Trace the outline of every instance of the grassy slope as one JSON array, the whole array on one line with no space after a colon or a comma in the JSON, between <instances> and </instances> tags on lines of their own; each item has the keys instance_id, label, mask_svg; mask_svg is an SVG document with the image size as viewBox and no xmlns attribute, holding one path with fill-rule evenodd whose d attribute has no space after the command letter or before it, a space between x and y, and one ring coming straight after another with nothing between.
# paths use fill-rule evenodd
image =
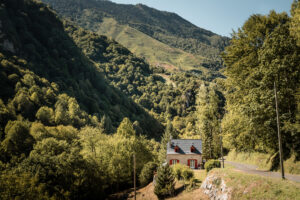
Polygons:
<instances>
[{"instance_id":1,"label":"grassy slope","mask_svg":"<svg viewBox=\"0 0 300 200\"><path fill-rule=\"evenodd\" d=\"M267 154L260 153L254 152L251 153L247 152L241 152L237 153L237 152L233 150L231 151L230 151L226 159L229 161L234 161L243 163L248 164L256 165L260 169L265 170L269 170L271 167L271 162L268 162L271 155ZM284 168L287 173L296 174L300 174L300 161L295 162L295 158L293 154L289 159L284 161Z\"/></svg>"},{"instance_id":2,"label":"grassy slope","mask_svg":"<svg viewBox=\"0 0 300 200\"><path fill-rule=\"evenodd\" d=\"M232 188L231 195L231 199L235 200L236 199L278 199L300 199L300 184L285 180L277 179L272 178L262 177L258 175L250 175L235 171L227 168L228 169L214 169L209 173L213 173L219 177L222 177L226 183L226 186Z\"/></svg>"},{"instance_id":3,"label":"grassy slope","mask_svg":"<svg viewBox=\"0 0 300 200\"><path fill-rule=\"evenodd\" d=\"M198 69L202 70L205 69L201 65L212 70L217 70L220 66L220 58L219 54L227 44L228 38L219 36L209 31L199 28L175 14L156 10L143 5L129 5L117 4L107 1L81 0L43 0L43 2L50 3L59 14L78 24L84 28L109 36L113 38L139 56L145 57L151 64L155 64L159 63L163 66L184 70Z\"/></svg>"},{"instance_id":4,"label":"grassy slope","mask_svg":"<svg viewBox=\"0 0 300 200\"><path fill-rule=\"evenodd\" d=\"M200 187L206 176L206 171L204 170L194 170L194 173L196 181L196 185L195 189L191 190L184 190L183 187L183 183L181 182L176 182L175 188L177 195L173 197L168 198L168 199L175 200L184 200L199 199L204 200L209 199L208 196L203 193L201 188ZM152 183L138 190L137 191L137 199L151 200L155 200L158 198L157 197L154 193L154 187ZM134 194L135 193L131 192L128 199L134 199Z\"/></svg>"},{"instance_id":5,"label":"grassy slope","mask_svg":"<svg viewBox=\"0 0 300 200\"><path fill-rule=\"evenodd\" d=\"M104 18L101 23L97 24L97 33L103 35L107 35L111 37L124 46L125 46L132 52L138 56L146 58L149 63L155 65L163 65L163 64L175 66L175 68L183 70L200 69L205 72L207 69L201 67L201 63L205 58L201 56L188 53L183 51L179 49L173 48L131 27L127 25L121 25L116 22L113 18Z\"/></svg>"}]
</instances>

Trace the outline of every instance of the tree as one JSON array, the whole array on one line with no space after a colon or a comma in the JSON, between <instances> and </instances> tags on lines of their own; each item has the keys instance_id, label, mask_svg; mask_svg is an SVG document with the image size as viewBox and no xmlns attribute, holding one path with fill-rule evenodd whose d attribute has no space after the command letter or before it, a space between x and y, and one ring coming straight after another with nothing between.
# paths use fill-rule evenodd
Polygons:
<instances>
[{"instance_id":1,"label":"tree","mask_svg":"<svg viewBox=\"0 0 300 200\"><path fill-rule=\"evenodd\" d=\"M155 179L155 183L154 192L160 200L161 199L165 199L166 197L174 195L175 178L171 169L168 164L164 164L158 168L157 175Z\"/></svg>"},{"instance_id":2,"label":"tree","mask_svg":"<svg viewBox=\"0 0 300 200\"><path fill-rule=\"evenodd\" d=\"M178 136L178 135L172 124L170 120L168 120L167 125L165 129L164 135L162 136L160 148L158 158L160 164L164 163L166 158L167 144L172 138L177 138Z\"/></svg>"},{"instance_id":3,"label":"tree","mask_svg":"<svg viewBox=\"0 0 300 200\"><path fill-rule=\"evenodd\" d=\"M290 28L291 32L291 34L295 37L297 41L297 45L300 46L300 2L298 0L294 0L294 1L291 8L291 15L292 15Z\"/></svg>"},{"instance_id":4,"label":"tree","mask_svg":"<svg viewBox=\"0 0 300 200\"><path fill-rule=\"evenodd\" d=\"M218 118L220 117L219 108L219 103L220 101L215 91L216 90L215 86L211 83L207 88L203 83L200 87L197 97L196 103L197 105L197 123L200 136L202 140L203 148L203 157L209 159L218 157L219 153L219 125Z\"/></svg>"},{"instance_id":5,"label":"tree","mask_svg":"<svg viewBox=\"0 0 300 200\"><path fill-rule=\"evenodd\" d=\"M157 164L153 162L147 162L149 163L145 164L139 176L139 182L140 182L142 186L146 186L148 184L152 181L154 176L154 172L155 172L157 168Z\"/></svg>"},{"instance_id":6,"label":"tree","mask_svg":"<svg viewBox=\"0 0 300 200\"><path fill-rule=\"evenodd\" d=\"M100 129L89 127L85 127L81 129L79 134L80 134L81 143L82 143L84 148L87 147L88 151L90 151L96 159L97 155L97 148L96 148L99 143L99 141L101 138L102 131Z\"/></svg>"},{"instance_id":7,"label":"tree","mask_svg":"<svg viewBox=\"0 0 300 200\"><path fill-rule=\"evenodd\" d=\"M111 133L113 130L112 123L110 117L105 114L104 114L102 118L101 119L101 127L104 131L106 133Z\"/></svg>"},{"instance_id":8,"label":"tree","mask_svg":"<svg viewBox=\"0 0 300 200\"><path fill-rule=\"evenodd\" d=\"M296 94L299 87L299 68L300 64L299 53L299 47L295 44L296 42L290 31L290 17L285 13L278 13L271 11L268 15L264 16L260 15L252 15L239 30L233 34L231 44L226 49L223 55L223 59L226 65L225 72L227 78L225 81L226 95L226 108L227 112L222 122L223 131L225 134L225 143L238 150L253 150L271 153L276 153L278 146L273 86L275 81L278 88L280 117L283 129L283 139L284 147L287 153L294 147L296 131L286 125L296 123L297 102Z\"/></svg>"},{"instance_id":9,"label":"tree","mask_svg":"<svg viewBox=\"0 0 300 200\"><path fill-rule=\"evenodd\" d=\"M117 134L122 136L129 137L134 136L136 135L135 131L133 127L133 125L130 120L127 117L123 119L119 126L117 130Z\"/></svg>"},{"instance_id":10,"label":"tree","mask_svg":"<svg viewBox=\"0 0 300 200\"><path fill-rule=\"evenodd\" d=\"M43 107L40 107L36 114L36 118L42 122L43 124L48 125L48 126L53 124L54 120L54 113L53 109L46 106L41 106Z\"/></svg>"},{"instance_id":11,"label":"tree","mask_svg":"<svg viewBox=\"0 0 300 200\"><path fill-rule=\"evenodd\" d=\"M9 121L6 126L5 129L5 139L2 141L1 146L8 157L10 158L13 156L18 156L22 154L24 154L28 155L31 150L32 150L34 142L35 142L33 138L29 133L29 127L27 123L22 121Z\"/></svg>"}]
</instances>

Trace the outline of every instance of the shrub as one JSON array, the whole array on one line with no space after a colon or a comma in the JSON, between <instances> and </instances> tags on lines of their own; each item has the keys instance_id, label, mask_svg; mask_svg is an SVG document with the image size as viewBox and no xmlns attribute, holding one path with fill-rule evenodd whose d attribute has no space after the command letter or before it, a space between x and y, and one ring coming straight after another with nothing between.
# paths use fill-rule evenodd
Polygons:
<instances>
[{"instance_id":1,"label":"shrub","mask_svg":"<svg viewBox=\"0 0 300 200\"><path fill-rule=\"evenodd\" d=\"M187 181L194 177L194 172L187 166L181 164L177 164L172 167L173 171L174 174L177 180L179 180L183 178L186 182Z\"/></svg>"},{"instance_id":2,"label":"shrub","mask_svg":"<svg viewBox=\"0 0 300 200\"><path fill-rule=\"evenodd\" d=\"M148 184L153 180L153 176L154 172L155 171L157 167L156 163L152 162L147 162L149 163L145 164L139 176L139 180L141 185L144 186Z\"/></svg>"},{"instance_id":3,"label":"shrub","mask_svg":"<svg viewBox=\"0 0 300 200\"><path fill-rule=\"evenodd\" d=\"M183 168L182 175L184 179L184 180L188 181L194 177L194 172L189 168Z\"/></svg>"},{"instance_id":4,"label":"shrub","mask_svg":"<svg viewBox=\"0 0 300 200\"><path fill-rule=\"evenodd\" d=\"M211 169L216 168L220 168L221 166L221 162L217 160L210 160L205 163L205 168L208 173Z\"/></svg>"}]
</instances>

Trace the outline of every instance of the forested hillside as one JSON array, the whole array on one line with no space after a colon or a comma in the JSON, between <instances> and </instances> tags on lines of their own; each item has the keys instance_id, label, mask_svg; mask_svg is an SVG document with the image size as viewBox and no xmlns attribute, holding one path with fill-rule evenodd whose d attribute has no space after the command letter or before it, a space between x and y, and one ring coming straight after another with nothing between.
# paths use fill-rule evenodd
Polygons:
<instances>
[{"instance_id":1,"label":"forested hillside","mask_svg":"<svg viewBox=\"0 0 300 200\"><path fill-rule=\"evenodd\" d=\"M135 56L123 46L105 37L79 28L67 21L61 21L53 11L40 2L29 0L8 0L1 3L0 22L1 31L0 46L1 50L0 131L1 135L0 158L0 197L6 199L16 198L29 199L53 198L66 199L83 199L106 195L130 187L132 183L132 156L135 151L138 160L137 171L138 175L148 161L163 162L165 144L161 145L151 138L160 139L166 125L165 138L171 133L174 137L199 137L194 126L196 122L196 95L200 84L204 84L206 78L192 73L170 73L160 68L150 66L142 59Z\"/></svg>"},{"instance_id":2,"label":"forested hillside","mask_svg":"<svg viewBox=\"0 0 300 200\"><path fill-rule=\"evenodd\" d=\"M89 38L98 37L98 49L104 57L99 58L104 62L113 59L122 62L114 66L118 68L125 62L130 66L140 68L146 77L151 72L148 65L141 60L133 56L127 49L104 37L91 34L60 20L53 11L49 10L44 4L29 0L9 0L1 3L0 8L0 61L1 65L0 92L0 184L0 199L46 199L50 198L59 199L93 199L121 189L130 187L132 172L131 159L134 151L140 162L137 167L138 174L146 162L156 159L153 149L158 146L154 140L146 140L146 136L152 138L160 138L164 127L146 111L121 91L108 82L100 67L89 59L76 44L71 36L83 38L83 42Z\"/></svg>"},{"instance_id":3,"label":"forested hillside","mask_svg":"<svg viewBox=\"0 0 300 200\"><path fill-rule=\"evenodd\" d=\"M178 133L176 134L184 134L192 136L197 136L195 125L197 116L195 115L196 107L196 95L201 84L206 82L204 77L190 73L176 73L172 74L159 68L151 67L141 59L136 58L132 55L125 56L118 53L121 51L130 52L114 42L114 48L107 48L104 44L103 40L107 40L106 37L90 33L90 37L81 37L87 33L82 29L74 29L74 26L66 25L66 29L75 42L82 50L97 66L103 73L110 83L136 102L138 104L144 108L161 123L165 124L170 120ZM164 77L170 77L169 84ZM112 55L120 55L118 56L110 56Z\"/></svg>"},{"instance_id":4,"label":"forested hillside","mask_svg":"<svg viewBox=\"0 0 300 200\"><path fill-rule=\"evenodd\" d=\"M72 124L72 120L62 116L60 121L55 105L59 95L64 93L71 98L75 98L82 111L100 120L104 115L113 123L109 126L117 127L120 122L124 117L128 117L133 121L138 120L140 124L147 125L151 121L155 122L144 110L124 95L117 89L109 85L105 78L89 59L82 55L81 51L76 45L73 40L64 29L64 25L59 21L55 15L46 8L41 8L41 11L31 12L24 18L22 14L7 10L3 10L2 15L2 28L4 36L2 36L2 47L6 50L2 57L2 72L1 97L5 104L15 104L16 112L16 116L22 111L26 119L33 120L37 111L40 107L49 106L54 112L52 117L55 121L51 124L62 123L65 125ZM109 58L119 59L137 67L144 65L148 67L145 63L132 56L128 50L109 40L107 40L104 36L98 45L98 51L103 51L102 54L106 54ZM78 31L79 37L84 38L93 37L88 32ZM150 130L149 135L159 134L160 130L158 129L151 131L151 125L144 130ZM88 121L85 116L80 122L74 126L80 127ZM22 105L17 105L16 101L24 104L28 103L32 106L23 105L27 110L21 109ZM43 85L42 79L48 82L49 88L45 89L46 85ZM43 17L43 10L44 10L52 15ZM13 1L10 5L17 6ZM68 98L61 100L68 102ZM72 31L77 30L74 26ZM147 120L146 124L142 121ZM41 15L41 17L35 17Z\"/></svg>"},{"instance_id":5,"label":"forested hillside","mask_svg":"<svg viewBox=\"0 0 300 200\"><path fill-rule=\"evenodd\" d=\"M175 65L176 68L185 69L207 67L213 69L218 69L221 65L220 53L228 43L228 38L217 35L209 31L199 28L175 14L167 12L159 11L141 4L135 5L128 5L118 4L108 1L84 0L65 0L61 1L51 0L43 0L48 3L61 15L75 22L83 27L112 37L140 56L145 56L146 59L153 64L163 64ZM162 46L165 51L168 51L165 56L161 57L160 54ZM175 53L182 58L181 61L177 60ZM145 38L153 42L144 42ZM188 55L192 60L186 59ZM163 46L165 45L169 46L169 49ZM142 35L146 34L149 38ZM143 40L138 39L143 38Z\"/></svg>"},{"instance_id":6,"label":"forested hillside","mask_svg":"<svg viewBox=\"0 0 300 200\"><path fill-rule=\"evenodd\" d=\"M170 138L201 138L203 142L203 157L209 159L220 158L220 144L222 135L225 150L234 149L238 152L258 152L270 155L272 169L278 169L278 152L276 114L274 99L274 83L278 91L280 125L283 139L284 159L294 158L293 163L300 160L300 117L300 77L299 73L300 59L300 41L299 37L300 17L300 3L296 0L292 6L291 14L271 12L267 15L253 15L234 33L229 45L227 39L197 27L174 14L155 10L143 5L120 5L107 1L85 0L44 0L52 5L63 18L59 17L53 9L38 0L3 0L0 4L0 199L98 199L133 186L133 154L137 160L136 170L138 182L153 174L152 168L165 162L166 145ZM107 36L99 35L102 30L112 37L126 42L132 48L139 49L141 57ZM145 42L141 46L134 42L136 38ZM226 68L219 71L223 61ZM181 62L180 67L173 65Z\"/></svg>"}]
</instances>

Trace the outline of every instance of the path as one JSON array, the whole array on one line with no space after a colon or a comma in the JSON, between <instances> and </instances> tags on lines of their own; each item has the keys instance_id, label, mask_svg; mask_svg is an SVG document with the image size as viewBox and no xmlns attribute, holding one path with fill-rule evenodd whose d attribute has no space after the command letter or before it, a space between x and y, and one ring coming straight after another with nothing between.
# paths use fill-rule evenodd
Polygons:
<instances>
[{"instance_id":1,"label":"path","mask_svg":"<svg viewBox=\"0 0 300 200\"><path fill-rule=\"evenodd\" d=\"M244 164L236 162L229 161L225 161L225 163L229 164L235 167L237 170L245 172L251 174L257 174L263 176L275 178L281 178L281 173L277 172L265 171L255 169L257 168L257 166L248 164ZM291 181L298 182L300 183L300 175L285 174L285 178Z\"/></svg>"}]
</instances>

